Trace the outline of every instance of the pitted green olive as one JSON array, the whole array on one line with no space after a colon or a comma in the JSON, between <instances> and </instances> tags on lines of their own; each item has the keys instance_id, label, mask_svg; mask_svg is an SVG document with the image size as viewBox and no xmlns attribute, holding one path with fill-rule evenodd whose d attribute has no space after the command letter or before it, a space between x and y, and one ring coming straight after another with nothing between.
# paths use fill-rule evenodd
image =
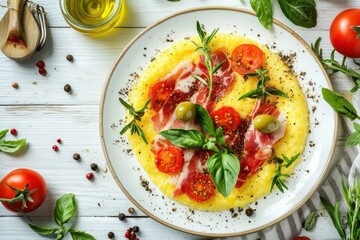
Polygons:
<instances>
[{"instance_id":1,"label":"pitted green olive","mask_svg":"<svg viewBox=\"0 0 360 240\"><path fill-rule=\"evenodd\" d=\"M263 133L272 133L279 129L280 125L279 121L273 116L272 115L262 114L263 115L259 115L254 118L253 122L255 129Z\"/></svg>"},{"instance_id":2,"label":"pitted green olive","mask_svg":"<svg viewBox=\"0 0 360 240\"><path fill-rule=\"evenodd\" d=\"M190 102L186 101L178 104L175 110L176 117L180 120L186 122L194 119L196 113L196 109L194 104Z\"/></svg>"}]
</instances>

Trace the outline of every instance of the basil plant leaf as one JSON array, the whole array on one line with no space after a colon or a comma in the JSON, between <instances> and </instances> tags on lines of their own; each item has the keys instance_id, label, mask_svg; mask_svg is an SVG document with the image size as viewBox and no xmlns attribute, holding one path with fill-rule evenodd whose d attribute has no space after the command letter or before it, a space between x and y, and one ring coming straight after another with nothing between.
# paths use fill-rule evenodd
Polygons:
<instances>
[{"instance_id":1,"label":"basil plant leaf","mask_svg":"<svg viewBox=\"0 0 360 240\"><path fill-rule=\"evenodd\" d=\"M252 9L256 12L256 16L257 16L261 24L267 29L271 29L272 25L273 17L273 13L271 0L250 0L250 2Z\"/></svg>"},{"instance_id":2,"label":"basil plant leaf","mask_svg":"<svg viewBox=\"0 0 360 240\"><path fill-rule=\"evenodd\" d=\"M173 129L172 129L168 129L170 130L165 130L160 132L159 134L167 139L173 144L179 147L193 149L200 148L201 150L202 146L206 143L206 138L204 134L196 130Z\"/></svg>"},{"instance_id":3,"label":"basil plant leaf","mask_svg":"<svg viewBox=\"0 0 360 240\"><path fill-rule=\"evenodd\" d=\"M69 230L70 233L73 240L96 240L93 236L87 233L80 231L73 230Z\"/></svg>"},{"instance_id":4,"label":"basil plant leaf","mask_svg":"<svg viewBox=\"0 0 360 240\"><path fill-rule=\"evenodd\" d=\"M278 0L281 9L283 13L290 21L296 25L307 28L311 28L316 26L317 22L317 17L316 4L314 0Z\"/></svg>"},{"instance_id":5,"label":"basil plant leaf","mask_svg":"<svg viewBox=\"0 0 360 240\"><path fill-rule=\"evenodd\" d=\"M221 152L223 153L216 153L211 156L208 160L207 165L208 163L208 169L215 185L218 191L225 197L229 196L236 184L238 176L240 169L240 163L238 159L235 155L227 153Z\"/></svg>"},{"instance_id":6,"label":"basil plant leaf","mask_svg":"<svg viewBox=\"0 0 360 240\"><path fill-rule=\"evenodd\" d=\"M22 149L26 144L26 139L20 139L18 140L1 140L0 143L0 151L8 153L14 153Z\"/></svg>"},{"instance_id":7,"label":"basil plant leaf","mask_svg":"<svg viewBox=\"0 0 360 240\"><path fill-rule=\"evenodd\" d=\"M67 193L69 194L65 194L56 201L56 204L54 212L54 219L56 223L60 226L62 226L70 220L74 215L77 209L77 203L76 205L75 195L71 193Z\"/></svg>"},{"instance_id":8,"label":"basil plant leaf","mask_svg":"<svg viewBox=\"0 0 360 240\"><path fill-rule=\"evenodd\" d=\"M0 131L0 139L4 137L9 130L7 129Z\"/></svg>"},{"instance_id":9,"label":"basil plant leaf","mask_svg":"<svg viewBox=\"0 0 360 240\"><path fill-rule=\"evenodd\" d=\"M215 136L215 132L214 125L210 116L206 109L200 105L199 104L195 104L196 110L196 119L201 128L210 136Z\"/></svg>"},{"instance_id":10,"label":"basil plant leaf","mask_svg":"<svg viewBox=\"0 0 360 240\"><path fill-rule=\"evenodd\" d=\"M208 138L210 139L206 139L205 142L205 143L202 148L204 149L211 150L217 152L219 152L219 150L216 145L216 139L214 138Z\"/></svg>"},{"instance_id":11,"label":"basil plant leaf","mask_svg":"<svg viewBox=\"0 0 360 240\"><path fill-rule=\"evenodd\" d=\"M220 145L225 147L227 146L226 144L224 135L221 127L217 128L215 131L215 135L216 139Z\"/></svg>"},{"instance_id":12,"label":"basil plant leaf","mask_svg":"<svg viewBox=\"0 0 360 240\"><path fill-rule=\"evenodd\" d=\"M353 105L346 99L342 96L326 88L322 88L322 94L325 101L337 112L347 117L351 120L358 118L357 112Z\"/></svg>"},{"instance_id":13,"label":"basil plant leaf","mask_svg":"<svg viewBox=\"0 0 360 240\"><path fill-rule=\"evenodd\" d=\"M355 146L359 144L360 144L360 131L357 129L356 128L360 125L356 123L355 124L354 122L354 127L355 125L356 124L358 125L354 128L356 129L356 131L350 134L347 140L347 145L350 146Z\"/></svg>"},{"instance_id":14,"label":"basil plant leaf","mask_svg":"<svg viewBox=\"0 0 360 240\"><path fill-rule=\"evenodd\" d=\"M54 235L59 229L57 228L49 228L42 226L40 226L30 222L28 222L29 227L34 231L41 235L46 236Z\"/></svg>"}]
</instances>

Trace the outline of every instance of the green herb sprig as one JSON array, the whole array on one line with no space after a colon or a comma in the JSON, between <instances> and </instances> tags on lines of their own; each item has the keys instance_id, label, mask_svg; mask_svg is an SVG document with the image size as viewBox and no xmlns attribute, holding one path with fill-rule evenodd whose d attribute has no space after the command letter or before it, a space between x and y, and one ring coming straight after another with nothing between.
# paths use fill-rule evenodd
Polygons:
<instances>
[{"instance_id":1,"label":"green herb sprig","mask_svg":"<svg viewBox=\"0 0 360 240\"><path fill-rule=\"evenodd\" d=\"M273 157L273 161L274 159L279 164L275 172L275 174L272 180L270 191L272 191L275 185L277 186L279 190L283 193L285 188L287 190L288 188L283 179L286 177L289 177L289 174L286 174L282 173L282 169L283 167L287 168L293 164L300 155L300 153L298 153L289 159L289 158L283 155L283 158L276 157Z\"/></svg>"},{"instance_id":2,"label":"green herb sprig","mask_svg":"<svg viewBox=\"0 0 360 240\"><path fill-rule=\"evenodd\" d=\"M150 104L151 99L148 100L143 107L139 110L135 110L133 106L129 104L121 98L119 98L120 103L129 111L129 115L134 118L133 119L133 120L128 123L120 132L121 136L122 135L129 130L130 130L131 135L136 134L140 136L147 145L148 143L144 133L142 129L138 126L137 121L141 121L141 117L145 114L145 110L147 109L149 102Z\"/></svg>"},{"instance_id":3,"label":"green herb sprig","mask_svg":"<svg viewBox=\"0 0 360 240\"><path fill-rule=\"evenodd\" d=\"M339 201L337 199L333 206L329 201L322 197L320 199L324 207L329 214L335 227L337 230L342 240L355 240L360 239L360 180L356 175L355 182L353 186L348 185L346 186L342 178L341 182L342 188L342 196L347 206L347 210L345 215L346 219L345 225L343 225L342 216L340 209ZM346 224L349 229L349 234L347 237Z\"/></svg>"},{"instance_id":4,"label":"green herb sprig","mask_svg":"<svg viewBox=\"0 0 360 240\"><path fill-rule=\"evenodd\" d=\"M287 94L273 87L267 86L267 83L270 79L270 77L264 74L268 71L266 69L260 68L262 69L257 69L255 73L250 73L245 75L247 76L256 77L260 77L259 81L255 90L253 90L241 96L238 100L241 100L247 98L258 99L263 98L264 101L266 101L266 98L272 94L272 95L276 95L288 98Z\"/></svg>"},{"instance_id":5,"label":"green herb sprig","mask_svg":"<svg viewBox=\"0 0 360 240\"><path fill-rule=\"evenodd\" d=\"M208 74L205 79L202 77L198 75L191 75L195 78L201 82L208 87L209 91L208 100L210 99L212 93L213 85L213 76L222 66L225 62L225 60L219 63L218 65L214 66L213 65L211 61L211 48L209 45L211 41L215 36L219 29L219 28L213 30L211 34L209 36L206 32L202 27L198 20L196 24L198 34L201 42L200 46L196 42L192 41L193 43L196 47L195 51L200 51L204 56L204 63L208 71Z\"/></svg>"},{"instance_id":6,"label":"green herb sprig","mask_svg":"<svg viewBox=\"0 0 360 240\"><path fill-rule=\"evenodd\" d=\"M310 213L305 219L304 224L303 222L303 227L306 231L310 231L314 228L316 224L317 212L314 211Z\"/></svg>"},{"instance_id":7,"label":"green herb sprig","mask_svg":"<svg viewBox=\"0 0 360 240\"><path fill-rule=\"evenodd\" d=\"M0 152L10 153L14 153L22 149L26 146L26 139L12 140L1 140L1 139L5 137L5 136L9 130L7 129L0 131L0 148Z\"/></svg>"},{"instance_id":8,"label":"green herb sprig","mask_svg":"<svg viewBox=\"0 0 360 240\"><path fill-rule=\"evenodd\" d=\"M229 196L235 186L240 169L240 163L237 157L233 154L226 144L222 128L215 128L210 116L206 109L196 103L196 119L202 129L206 134L206 135L200 131L196 130L173 129L161 131L159 134L169 140L173 144L182 148L211 150L216 153L209 157L207 164L209 172L216 187L220 193L225 197Z\"/></svg>"},{"instance_id":9,"label":"green herb sprig","mask_svg":"<svg viewBox=\"0 0 360 240\"><path fill-rule=\"evenodd\" d=\"M95 240L95 238L91 235L82 231L79 231L72 228L68 228L64 225L69 222L75 214L77 210L77 206L74 194L70 193L65 194L56 201L56 205L54 211L54 221L59 226L54 228L38 225L30 221L28 223L29 227L34 231L41 235L46 236L56 236L56 239L59 240L63 239L66 233L69 232L73 240Z\"/></svg>"},{"instance_id":10,"label":"green herb sprig","mask_svg":"<svg viewBox=\"0 0 360 240\"><path fill-rule=\"evenodd\" d=\"M326 69L331 71L330 75L331 74L333 74L337 72L341 72L346 75L351 77L354 83L354 87L351 90L351 92L356 92L360 87L360 72L358 72L346 65L345 64L346 59L348 59L344 55L341 63L336 60L335 59L335 50L331 51L330 59L325 59L323 58L322 49L320 48L321 38L318 38L314 44L311 44L311 47L318 57ZM355 60L354 59L354 63L357 64Z\"/></svg>"}]
</instances>

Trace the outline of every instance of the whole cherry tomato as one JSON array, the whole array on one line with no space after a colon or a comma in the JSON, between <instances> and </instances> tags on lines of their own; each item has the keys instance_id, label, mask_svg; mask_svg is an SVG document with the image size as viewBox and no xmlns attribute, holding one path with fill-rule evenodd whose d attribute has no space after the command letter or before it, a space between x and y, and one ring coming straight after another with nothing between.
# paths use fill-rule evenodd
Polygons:
<instances>
[{"instance_id":1,"label":"whole cherry tomato","mask_svg":"<svg viewBox=\"0 0 360 240\"><path fill-rule=\"evenodd\" d=\"M354 9L348 9L342 12L335 17L331 25L330 30L330 39L332 44L336 51L337 51L345 56L352 58L360 58L360 9L352 8Z\"/></svg>"},{"instance_id":2,"label":"whole cherry tomato","mask_svg":"<svg viewBox=\"0 0 360 240\"><path fill-rule=\"evenodd\" d=\"M46 197L47 189L45 181L41 175L37 172L33 170L29 169L16 169L5 176L0 182L0 200L5 207L10 210L16 212L22 211L26 213L31 212L35 210L42 204ZM10 204L9 200L15 199L17 200L11 203Z\"/></svg>"}]
</instances>

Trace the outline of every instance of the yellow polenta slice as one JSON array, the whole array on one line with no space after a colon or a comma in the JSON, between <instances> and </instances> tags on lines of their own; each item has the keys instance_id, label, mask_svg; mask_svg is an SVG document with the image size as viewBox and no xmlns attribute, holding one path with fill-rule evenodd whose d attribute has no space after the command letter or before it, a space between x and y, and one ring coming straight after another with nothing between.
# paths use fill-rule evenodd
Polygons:
<instances>
[{"instance_id":1,"label":"yellow polenta slice","mask_svg":"<svg viewBox=\"0 0 360 240\"><path fill-rule=\"evenodd\" d=\"M258 43L251 39L235 34L217 34L210 44L213 52L219 49L225 50L229 56L239 44L250 43L256 45L264 52L266 60L264 66L270 79L268 84L288 94L289 98L274 96L268 98L271 103L275 104L279 111L286 114L287 120L285 136L274 145L274 154L280 157L284 155L290 157L303 152L309 129L309 120L307 102L296 77L279 55L273 52L267 47ZM156 186L167 196L193 209L216 211L238 207L243 207L269 193L272 179L277 165L272 162L265 162L255 175L248 178L240 188L235 188L228 197L224 197L216 191L215 196L206 202L197 202L189 198L184 194L173 198L173 193L175 186L173 181L169 175L159 172L154 163L155 156L151 151L151 144L158 132L153 131L153 124L150 118L157 113L152 110L147 110L139 125L143 129L149 144L145 144L138 135L128 135L129 141L138 160ZM142 71L129 96L130 102L137 109L142 108L148 99L150 88L175 68L181 62L187 60L198 62L199 54L191 40L199 42L198 37L193 37L173 44L165 50L157 55L155 60L146 68ZM224 105L234 107L243 118L249 115L257 99L251 99L237 100L240 96L256 88L258 78L245 78L235 72L235 80L227 95L214 105L216 109ZM284 173L292 173L295 163L291 167L284 169ZM297 162L302 160L298 158Z\"/></svg>"}]
</instances>

